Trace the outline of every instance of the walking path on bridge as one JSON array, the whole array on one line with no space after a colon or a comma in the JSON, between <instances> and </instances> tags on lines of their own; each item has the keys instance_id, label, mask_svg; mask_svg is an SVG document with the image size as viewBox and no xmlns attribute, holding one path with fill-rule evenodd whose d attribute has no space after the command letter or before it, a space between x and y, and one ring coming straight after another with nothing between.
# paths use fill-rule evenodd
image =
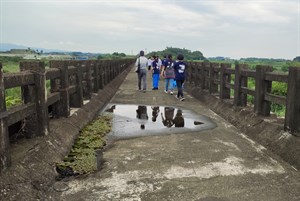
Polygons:
<instances>
[{"instance_id":1,"label":"walking path on bridge","mask_svg":"<svg viewBox=\"0 0 300 201\"><path fill-rule=\"evenodd\" d=\"M68 181L60 181L70 188L62 193L56 192L52 195L60 200L106 200L138 200L161 201L165 200L184 201L285 201L300 201L300 175L298 171L257 143L252 141L230 124L213 112L200 102L186 93L186 100L182 102L170 95L163 92L163 80L161 80L159 90L152 90L151 77L148 73L148 88L146 93L137 90L137 78L133 68L111 101L112 104L126 104L156 106L170 106L192 111L197 114L208 116L218 127L207 130L183 133L169 134L165 135L161 134L147 136L148 128L141 130L146 136L114 141L104 153L105 162L102 169L95 173L79 179L72 179Z\"/></svg>"}]
</instances>

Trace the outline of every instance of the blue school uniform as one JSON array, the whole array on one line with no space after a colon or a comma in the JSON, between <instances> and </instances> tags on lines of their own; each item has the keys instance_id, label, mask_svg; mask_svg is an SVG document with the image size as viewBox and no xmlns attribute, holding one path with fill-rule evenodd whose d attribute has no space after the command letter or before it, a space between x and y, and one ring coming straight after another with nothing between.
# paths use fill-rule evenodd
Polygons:
<instances>
[{"instance_id":1,"label":"blue school uniform","mask_svg":"<svg viewBox=\"0 0 300 201\"><path fill-rule=\"evenodd\" d=\"M154 60L152 63L152 71L153 69L152 74L153 72L152 77L153 85L153 89L156 89L154 90L158 89L159 82L160 70L160 66L158 64L158 60Z\"/></svg>"},{"instance_id":2,"label":"blue school uniform","mask_svg":"<svg viewBox=\"0 0 300 201\"><path fill-rule=\"evenodd\" d=\"M182 98L184 97L182 87L185 80L186 72L186 66L187 66L185 62L181 61L178 61L174 64L175 76L176 83L178 90L177 98Z\"/></svg>"}]
</instances>

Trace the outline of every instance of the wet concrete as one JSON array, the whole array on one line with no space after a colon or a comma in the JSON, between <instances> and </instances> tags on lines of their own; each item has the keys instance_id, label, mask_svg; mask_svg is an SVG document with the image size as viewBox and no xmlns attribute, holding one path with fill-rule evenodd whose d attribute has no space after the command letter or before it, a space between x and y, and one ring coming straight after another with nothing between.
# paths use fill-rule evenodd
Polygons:
<instances>
[{"instance_id":1,"label":"wet concrete","mask_svg":"<svg viewBox=\"0 0 300 201\"><path fill-rule=\"evenodd\" d=\"M191 110L183 109L171 106L159 106L141 105L119 104L115 104L111 103L106 108L106 112L112 113L113 117L112 123L113 125L112 130L108 137L109 140L120 139L143 136L173 134L180 133L197 132L201 131L215 128L217 125L208 117L204 115L200 115L193 112Z\"/></svg>"},{"instance_id":2,"label":"wet concrete","mask_svg":"<svg viewBox=\"0 0 300 201\"><path fill-rule=\"evenodd\" d=\"M186 111L193 113L191 121L196 120L197 115L208 117L217 126L210 129L188 132L176 132L177 128L173 127L163 127L162 120L157 118L157 123L166 131L173 129L171 134L151 134L139 137L122 139L114 141L110 147L104 151L103 158L105 162L100 171L86 176L62 181L62 192L55 191L50 195L56 200L70 200L74 201L89 200L105 201L109 200L134 201L245 201L300 201L300 175L298 171L268 150L256 142L251 140L247 136L214 112L184 91L186 100L182 102L177 100L174 96L164 93L162 88L163 80L161 80L159 90L149 90L145 93L136 90L137 76L132 70L111 101L117 108L123 104L131 105L126 112L118 115L121 121L135 121L136 131L148 133L152 119L152 113L151 106L160 106L160 113L164 111L163 107L170 106L175 108L174 114L181 108L183 115L188 114ZM141 129L136 117L136 111L139 105L145 105L147 110L148 120L144 130ZM131 132L124 128L115 128L121 132ZM151 79L149 75L148 80L148 88L151 88Z\"/></svg>"}]
</instances>

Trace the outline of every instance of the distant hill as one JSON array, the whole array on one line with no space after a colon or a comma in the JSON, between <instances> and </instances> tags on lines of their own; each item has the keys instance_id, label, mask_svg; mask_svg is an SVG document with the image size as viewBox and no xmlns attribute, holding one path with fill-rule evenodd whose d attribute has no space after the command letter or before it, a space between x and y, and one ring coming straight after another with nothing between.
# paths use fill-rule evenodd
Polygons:
<instances>
[{"instance_id":1,"label":"distant hill","mask_svg":"<svg viewBox=\"0 0 300 201\"><path fill-rule=\"evenodd\" d=\"M68 51L53 49L49 49L34 47L30 47L22 45L7 43L0 43L0 51L10 51L12 49L26 49L30 48L32 50L37 50L41 51L41 49L44 53L51 52L68 52Z\"/></svg>"},{"instance_id":2,"label":"distant hill","mask_svg":"<svg viewBox=\"0 0 300 201\"><path fill-rule=\"evenodd\" d=\"M26 49L29 48L21 45L12 44L8 43L0 43L0 51L8 51L12 49Z\"/></svg>"},{"instance_id":3,"label":"distant hill","mask_svg":"<svg viewBox=\"0 0 300 201\"><path fill-rule=\"evenodd\" d=\"M204 60L205 58L202 53L203 52L197 51L193 51L183 48L184 49L180 48L170 47L166 47L166 49L162 51L157 51L148 53L147 56L149 56L156 55L161 57L159 58L163 58L164 55L168 55L171 54L176 61L177 54L183 54L185 58L185 60Z\"/></svg>"}]
</instances>

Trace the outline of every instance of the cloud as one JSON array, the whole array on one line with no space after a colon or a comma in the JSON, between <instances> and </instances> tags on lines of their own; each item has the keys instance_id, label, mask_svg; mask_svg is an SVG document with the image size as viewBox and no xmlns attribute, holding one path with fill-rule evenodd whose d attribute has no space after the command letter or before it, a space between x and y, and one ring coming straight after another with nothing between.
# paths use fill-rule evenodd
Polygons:
<instances>
[{"instance_id":1,"label":"cloud","mask_svg":"<svg viewBox=\"0 0 300 201\"><path fill-rule=\"evenodd\" d=\"M260 56L291 58L296 57L299 43L298 38L298 2L291 0L282 1L254 0L211 1L197 0L116 0L70 0L56 1L43 0L5 1L1 0L1 42L7 42L23 44L29 46L43 45L57 49L54 45L69 50L99 52L123 52L127 53L138 52L142 47L150 50L161 50L168 46L178 47L193 50L200 50L207 56L221 55L235 57ZM277 47L282 44L282 48Z\"/></svg>"}]
</instances>

